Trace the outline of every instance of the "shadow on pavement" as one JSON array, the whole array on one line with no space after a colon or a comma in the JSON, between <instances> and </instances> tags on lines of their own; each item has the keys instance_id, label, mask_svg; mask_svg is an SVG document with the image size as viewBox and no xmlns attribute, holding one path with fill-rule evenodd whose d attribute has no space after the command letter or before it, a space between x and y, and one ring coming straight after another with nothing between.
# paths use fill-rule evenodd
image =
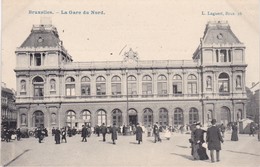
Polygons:
<instances>
[{"instance_id":1,"label":"shadow on pavement","mask_svg":"<svg viewBox=\"0 0 260 167\"><path fill-rule=\"evenodd\" d=\"M136 142L128 142L131 144L139 144Z\"/></svg>"},{"instance_id":2,"label":"shadow on pavement","mask_svg":"<svg viewBox=\"0 0 260 167\"><path fill-rule=\"evenodd\" d=\"M246 154L256 156L260 156L259 154L248 153L246 152L242 152L230 150L226 150L226 151L236 153L242 154Z\"/></svg>"},{"instance_id":3,"label":"shadow on pavement","mask_svg":"<svg viewBox=\"0 0 260 167\"><path fill-rule=\"evenodd\" d=\"M26 150L22 153L20 154L16 157L6 164L3 166L8 166L9 165L16 160L21 156L30 150L31 149L28 149Z\"/></svg>"},{"instance_id":4,"label":"shadow on pavement","mask_svg":"<svg viewBox=\"0 0 260 167\"><path fill-rule=\"evenodd\" d=\"M190 147L184 146L176 145L177 147L184 148L188 148Z\"/></svg>"},{"instance_id":5,"label":"shadow on pavement","mask_svg":"<svg viewBox=\"0 0 260 167\"><path fill-rule=\"evenodd\" d=\"M180 156L189 160L190 160L194 161L193 157L188 155L179 154L175 153L170 153L174 155Z\"/></svg>"}]
</instances>

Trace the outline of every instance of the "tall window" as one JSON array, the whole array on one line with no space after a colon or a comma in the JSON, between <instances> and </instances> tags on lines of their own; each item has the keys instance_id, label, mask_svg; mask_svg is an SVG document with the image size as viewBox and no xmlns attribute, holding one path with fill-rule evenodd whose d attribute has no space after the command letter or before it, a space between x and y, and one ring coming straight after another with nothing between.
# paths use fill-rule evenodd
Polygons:
<instances>
[{"instance_id":1,"label":"tall window","mask_svg":"<svg viewBox=\"0 0 260 167\"><path fill-rule=\"evenodd\" d=\"M221 123L224 123L222 124L227 125L230 121L231 123L231 116L229 108L225 107L222 107L221 110L220 115L220 119Z\"/></svg>"},{"instance_id":2,"label":"tall window","mask_svg":"<svg viewBox=\"0 0 260 167\"><path fill-rule=\"evenodd\" d=\"M158 95L161 96L167 95L167 78L163 75L159 75L157 81L158 79L158 84L157 82L158 86L157 84Z\"/></svg>"},{"instance_id":3,"label":"tall window","mask_svg":"<svg viewBox=\"0 0 260 167\"><path fill-rule=\"evenodd\" d=\"M106 79L104 77L100 76L98 78L97 76L96 83L96 95L99 96L106 95Z\"/></svg>"},{"instance_id":4,"label":"tall window","mask_svg":"<svg viewBox=\"0 0 260 167\"><path fill-rule=\"evenodd\" d=\"M66 95L67 96L75 96L75 79L72 77L68 77L65 81Z\"/></svg>"},{"instance_id":5,"label":"tall window","mask_svg":"<svg viewBox=\"0 0 260 167\"><path fill-rule=\"evenodd\" d=\"M42 98L44 95L44 82L42 78L38 76L33 79L34 93L34 98Z\"/></svg>"},{"instance_id":6,"label":"tall window","mask_svg":"<svg viewBox=\"0 0 260 167\"><path fill-rule=\"evenodd\" d=\"M173 78L173 95L181 95L182 93L182 77L179 75L174 75Z\"/></svg>"},{"instance_id":7,"label":"tall window","mask_svg":"<svg viewBox=\"0 0 260 167\"><path fill-rule=\"evenodd\" d=\"M103 122L106 126L107 122L107 116L105 111L104 110L100 110L97 112L97 116L98 122L97 120L98 124L98 125L102 125Z\"/></svg>"},{"instance_id":8,"label":"tall window","mask_svg":"<svg viewBox=\"0 0 260 167\"><path fill-rule=\"evenodd\" d=\"M35 111L33 114L33 118L32 116L33 121L32 122L34 127L44 127L44 113L41 111Z\"/></svg>"},{"instance_id":9,"label":"tall window","mask_svg":"<svg viewBox=\"0 0 260 167\"><path fill-rule=\"evenodd\" d=\"M91 87L90 86L90 81L89 77L85 77L87 76L81 78L81 95L84 96L90 96Z\"/></svg>"},{"instance_id":10,"label":"tall window","mask_svg":"<svg viewBox=\"0 0 260 167\"><path fill-rule=\"evenodd\" d=\"M113 124L116 124L116 126L122 126L123 122L122 117L122 112L118 109L116 109L112 111L112 116Z\"/></svg>"},{"instance_id":11,"label":"tall window","mask_svg":"<svg viewBox=\"0 0 260 167\"><path fill-rule=\"evenodd\" d=\"M150 76L146 75L145 75L142 80L142 94L145 95L152 95L152 78Z\"/></svg>"},{"instance_id":12,"label":"tall window","mask_svg":"<svg viewBox=\"0 0 260 167\"><path fill-rule=\"evenodd\" d=\"M227 73L221 73L218 78L219 91L220 95L225 95L229 93L229 77Z\"/></svg>"},{"instance_id":13,"label":"tall window","mask_svg":"<svg viewBox=\"0 0 260 167\"><path fill-rule=\"evenodd\" d=\"M117 76L113 76L115 77L112 77L111 81L112 95L116 96L117 95L121 95L121 78Z\"/></svg>"},{"instance_id":14,"label":"tall window","mask_svg":"<svg viewBox=\"0 0 260 167\"><path fill-rule=\"evenodd\" d=\"M130 76L129 75L127 79L128 85L128 95L137 95L137 81L135 76L131 75Z\"/></svg>"},{"instance_id":15,"label":"tall window","mask_svg":"<svg viewBox=\"0 0 260 167\"><path fill-rule=\"evenodd\" d=\"M21 80L20 83L20 92L25 93L26 93L26 81L25 80Z\"/></svg>"},{"instance_id":16,"label":"tall window","mask_svg":"<svg viewBox=\"0 0 260 167\"><path fill-rule=\"evenodd\" d=\"M231 62L231 50L216 50L216 58L217 62Z\"/></svg>"},{"instance_id":17,"label":"tall window","mask_svg":"<svg viewBox=\"0 0 260 167\"><path fill-rule=\"evenodd\" d=\"M84 123L89 123L87 124L91 123L91 115L90 111L86 110L83 110L81 113L80 118L84 120Z\"/></svg>"},{"instance_id":18,"label":"tall window","mask_svg":"<svg viewBox=\"0 0 260 167\"><path fill-rule=\"evenodd\" d=\"M168 112L165 108L161 108L160 110L159 108L159 124L162 126L167 126L168 124Z\"/></svg>"},{"instance_id":19,"label":"tall window","mask_svg":"<svg viewBox=\"0 0 260 167\"><path fill-rule=\"evenodd\" d=\"M191 108L189 112L189 124L192 124L198 121L199 121L199 117L198 110L195 108Z\"/></svg>"},{"instance_id":20,"label":"tall window","mask_svg":"<svg viewBox=\"0 0 260 167\"><path fill-rule=\"evenodd\" d=\"M188 94L197 94L197 77L195 75L191 74L192 75L189 75L187 79L188 79Z\"/></svg>"},{"instance_id":21,"label":"tall window","mask_svg":"<svg viewBox=\"0 0 260 167\"><path fill-rule=\"evenodd\" d=\"M56 89L56 83L55 79L51 79L50 82L50 91L55 91Z\"/></svg>"},{"instance_id":22,"label":"tall window","mask_svg":"<svg viewBox=\"0 0 260 167\"><path fill-rule=\"evenodd\" d=\"M174 119L173 123L175 127L176 124L178 126L179 125L183 125L184 123L183 113L182 109L178 108L177 107L174 111L174 118L173 121Z\"/></svg>"},{"instance_id":23,"label":"tall window","mask_svg":"<svg viewBox=\"0 0 260 167\"><path fill-rule=\"evenodd\" d=\"M147 108L145 110L144 108L143 120L144 126L147 127L148 125L152 126L153 124L153 111L151 109Z\"/></svg>"}]
</instances>

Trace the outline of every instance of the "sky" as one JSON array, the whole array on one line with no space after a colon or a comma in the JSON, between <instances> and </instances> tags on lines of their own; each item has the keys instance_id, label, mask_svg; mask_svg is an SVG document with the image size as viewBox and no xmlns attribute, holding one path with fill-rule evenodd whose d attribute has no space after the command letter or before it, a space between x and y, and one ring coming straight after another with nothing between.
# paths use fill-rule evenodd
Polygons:
<instances>
[{"instance_id":1,"label":"sky","mask_svg":"<svg viewBox=\"0 0 260 167\"><path fill-rule=\"evenodd\" d=\"M7 87L12 88L16 90L16 79L14 71L16 64L15 50L24 42L29 35L33 24L40 24L41 18L46 17L50 18L52 23L57 29L64 46L72 57L74 62L99 61L119 61L123 60L123 53L127 51L131 48L138 53L139 60L192 60L192 56L199 44L208 21L228 21L233 32L246 47L245 55L245 59L248 66L246 70L246 86L250 87L252 83L259 81L259 8L259 0L220 0L216 1L212 0L118 0L101 0L97 1L93 0L16 0L2 0L2 11L1 34L2 32L1 76L2 82L5 82ZM52 12L52 14L35 14L35 11L39 11ZM223 11L224 15L206 15L208 13L219 13ZM224 13L234 13L234 15L227 15ZM102 14L91 14L92 11ZM83 14L84 11L90 13L88 14Z\"/></svg>"}]
</instances>

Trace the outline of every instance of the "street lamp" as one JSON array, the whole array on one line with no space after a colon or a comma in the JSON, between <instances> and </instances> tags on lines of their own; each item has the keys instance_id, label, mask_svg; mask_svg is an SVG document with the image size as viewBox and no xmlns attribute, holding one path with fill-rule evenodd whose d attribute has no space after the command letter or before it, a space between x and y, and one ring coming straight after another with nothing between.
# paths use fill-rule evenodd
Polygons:
<instances>
[{"instance_id":1,"label":"street lamp","mask_svg":"<svg viewBox=\"0 0 260 167\"><path fill-rule=\"evenodd\" d=\"M127 124L129 124L129 119L128 121L129 117L128 112L129 107L128 100L128 70L127 67L125 73L126 71L126 106L127 120Z\"/></svg>"}]
</instances>

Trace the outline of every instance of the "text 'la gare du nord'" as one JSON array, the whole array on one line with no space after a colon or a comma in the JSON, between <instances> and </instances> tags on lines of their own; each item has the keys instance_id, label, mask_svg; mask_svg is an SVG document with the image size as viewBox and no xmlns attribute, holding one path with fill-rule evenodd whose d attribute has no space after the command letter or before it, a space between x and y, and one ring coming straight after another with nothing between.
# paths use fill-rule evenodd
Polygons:
<instances>
[{"instance_id":1,"label":"text 'la gare du nord'","mask_svg":"<svg viewBox=\"0 0 260 167\"><path fill-rule=\"evenodd\" d=\"M56 14L54 13L58 14L57 13L66 15L67 14L72 15L87 14L85 15L89 14L92 15L90 14L95 15L102 15L106 13L104 11L88 10L90 11L85 10L87 11L83 10L83 11L65 10L61 10L60 12L56 12L47 10L39 10L41 11L35 10L29 10L29 14Z\"/></svg>"}]
</instances>

